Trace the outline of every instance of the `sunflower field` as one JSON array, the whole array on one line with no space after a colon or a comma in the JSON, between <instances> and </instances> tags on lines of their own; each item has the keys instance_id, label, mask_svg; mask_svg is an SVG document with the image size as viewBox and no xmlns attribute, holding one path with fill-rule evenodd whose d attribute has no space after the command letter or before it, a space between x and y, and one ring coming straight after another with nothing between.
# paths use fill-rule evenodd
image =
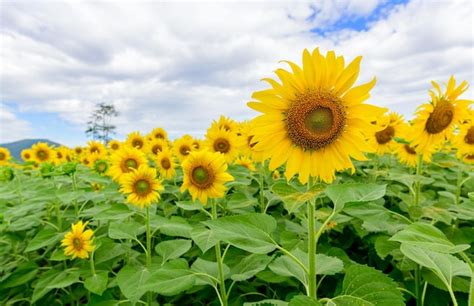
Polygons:
<instances>
[{"instance_id":1,"label":"sunflower field","mask_svg":"<svg viewBox=\"0 0 474 306\"><path fill-rule=\"evenodd\" d=\"M161 127L145 135L133 131L125 140L112 140L105 144L93 140L83 147L52 147L45 143L37 143L21 152L21 161L13 159L6 148L0 148L0 305L229 305L264 306L474 305L474 250L474 114L471 101L463 95L469 85L465 82L457 83L452 75L445 83L433 81L411 120L367 102L377 79L357 86L361 56L346 64L344 57L330 51L323 55L317 50L303 52L301 65L284 60L288 68L275 70L276 78L265 78L269 88L253 93L248 107L256 111L254 120L238 122L223 116L213 121L202 140L186 135L172 141Z\"/></svg>"}]
</instances>

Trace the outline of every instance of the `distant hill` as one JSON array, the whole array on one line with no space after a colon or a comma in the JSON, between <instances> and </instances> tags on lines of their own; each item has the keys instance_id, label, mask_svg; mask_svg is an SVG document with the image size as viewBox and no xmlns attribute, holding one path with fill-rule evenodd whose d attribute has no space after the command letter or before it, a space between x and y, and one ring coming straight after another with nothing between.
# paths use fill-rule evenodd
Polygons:
<instances>
[{"instance_id":1,"label":"distant hill","mask_svg":"<svg viewBox=\"0 0 474 306\"><path fill-rule=\"evenodd\" d=\"M10 143L0 144L0 147L4 147L8 149L13 157L19 160L20 158L21 151L24 149L30 148L32 145L38 142L43 142L47 143L51 146L57 147L61 145L57 143L46 139L24 139Z\"/></svg>"}]
</instances>

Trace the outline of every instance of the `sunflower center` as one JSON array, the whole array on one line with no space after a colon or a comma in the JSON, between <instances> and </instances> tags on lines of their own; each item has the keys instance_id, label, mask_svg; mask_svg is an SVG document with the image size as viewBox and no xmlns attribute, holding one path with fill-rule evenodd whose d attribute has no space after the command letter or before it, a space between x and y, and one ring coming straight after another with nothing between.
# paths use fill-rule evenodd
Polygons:
<instances>
[{"instance_id":1,"label":"sunflower center","mask_svg":"<svg viewBox=\"0 0 474 306\"><path fill-rule=\"evenodd\" d=\"M404 147L405 151L410 154L415 155L416 155L416 151L411 147L409 145L405 144Z\"/></svg>"},{"instance_id":2,"label":"sunflower center","mask_svg":"<svg viewBox=\"0 0 474 306\"><path fill-rule=\"evenodd\" d=\"M450 102L446 101L440 101L435 107L433 111L428 118L425 127L426 131L431 134L437 134L441 132L447 128L451 123L453 119L454 113L454 106Z\"/></svg>"},{"instance_id":3,"label":"sunflower center","mask_svg":"<svg viewBox=\"0 0 474 306\"><path fill-rule=\"evenodd\" d=\"M160 152L162 151L162 146L158 144L157 144L152 147L152 151L155 155Z\"/></svg>"},{"instance_id":4,"label":"sunflower center","mask_svg":"<svg viewBox=\"0 0 474 306\"><path fill-rule=\"evenodd\" d=\"M471 155L467 155L465 158L468 160L474 160L474 154L469 154Z\"/></svg>"},{"instance_id":5,"label":"sunflower center","mask_svg":"<svg viewBox=\"0 0 474 306\"><path fill-rule=\"evenodd\" d=\"M464 140L466 143L471 145L474 144L474 126L471 126L468 131L465 137L464 136Z\"/></svg>"},{"instance_id":6,"label":"sunflower center","mask_svg":"<svg viewBox=\"0 0 474 306\"><path fill-rule=\"evenodd\" d=\"M307 150L318 150L330 144L337 139L343 130L345 123L345 113L341 101L336 97L329 93L313 90L309 90L297 95L295 100L290 106L288 110L286 123L289 136L294 143Z\"/></svg>"},{"instance_id":7,"label":"sunflower center","mask_svg":"<svg viewBox=\"0 0 474 306\"><path fill-rule=\"evenodd\" d=\"M117 150L119 147L119 145L115 143L114 144L113 143L111 147L113 150Z\"/></svg>"},{"instance_id":8,"label":"sunflower center","mask_svg":"<svg viewBox=\"0 0 474 306\"><path fill-rule=\"evenodd\" d=\"M144 180L138 180L134 185L136 193L140 195L143 195L149 193L150 188L150 184L148 181Z\"/></svg>"},{"instance_id":9,"label":"sunflower center","mask_svg":"<svg viewBox=\"0 0 474 306\"><path fill-rule=\"evenodd\" d=\"M186 145L182 145L184 146L181 146L179 150L182 155L185 156L189 154L190 148Z\"/></svg>"},{"instance_id":10,"label":"sunflower center","mask_svg":"<svg viewBox=\"0 0 474 306\"><path fill-rule=\"evenodd\" d=\"M164 139L164 135L160 133L156 133L158 134L155 134L155 138L158 139Z\"/></svg>"},{"instance_id":11,"label":"sunflower center","mask_svg":"<svg viewBox=\"0 0 474 306\"><path fill-rule=\"evenodd\" d=\"M6 159L6 155L2 152L0 152L0 160L2 160Z\"/></svg>"},{"instance_id":12,"label":"sunflower center","mask_svg":"<svg viewBox=\"0 0 474 306\"><path fill-rule=\"evenodd\" d=\"M30 154L28 153L27 153L23 156L25 156L25 158L29 159L30 158ZM5 158L1 156L2 155L4 154L2 153L0 153L0 158L1 159Z\"/></svg>"},{"instance_id":13,"label":"sunflower center","mask_svg":"<svg viewBox=\"0 0 474 306\"><path fill-rule=\"evenodd\" d=\"M199 150L200 149L200 145L199 142L194 142L193 144L196 149Z\"/></svg>"},{"instance_id":14,"label":"sunflower center","mask_svg":"<svg viewBox=\"0 0 474 306\"><path fill-rule=\"evenodd\" d=\"M62 159L63 157L62 153L58 152L57 153L57 158Z\"/></svg>"},{"instance_id":15,"label":"sunflower center","mask_svg":"<svg viewBox=\"0 0 474 306\"><path fill-rule=\"evenodd\" d=\"M391 126L389 126L384 129L384 130L376 132L375 135L377 142L382 145L388 143L394 137L395 133L395 131L393 127Z\"/></svg>"},{"instance_id":16,"label":"sunflower center","mask_svg":"<svg viewBox=\"0 0 474 306\"><path fill-rule=\"evenodd\" d=\"M209 187L212 183L214 179L213 173L209 171L209 170L202 166L198 166L192 170L191 177L192 183L197 186L201 188Z\"/></svg>"},{"instance_id":17,"label":"sunflower center","mask_svg":"<svg viewBox=\"0 0 474 306\"><path fill-rule=\"evenodd\" d=\"M82 249L82 243L81 239L77 238L74 238L73 241L73 245L76 250L78 250Z\"/></svg>"},{"instance_id":18,"label":"sunflower center","mask_svg":"<svg viewBox=\"0 0 474 306\"><path fill-rule=\"evenodd\" d=\"M104 162L100 162L99 164L98 162L97 168L98 172L105 172L105 171L107 168L107 164Z\"/></svg>"},{"instance_id":19,"label":"sunflower center","mask_svg":"<svg viewBox=\"0 0 474 306\"><path fill-rule=\"evenodd\" d=\"M143 145L143 141L139 139L136 139L132 141L132 146L136 148L141 148Z\"/></svg>"},{"instance_id":20,"label":"sunflower center","mask_svg":"<svg viewBox=\"0 0 474 306\"><path fill-rule=\"evenodd\" d=\"M99 151L100 150L96 147L93 147L90 149L91 153L98 153Z\"/></svg>"},{"instance_id":21,"label":"sunflower center","mask_svg":"<svg viewBox=\"0 0 474 306\"><path fill-rule=\"evenodd\" d=\"M37 157L41 160L46 160L47 158L47 154L46 152L41 150L42 151L38 151L37 153Z\"/></svg>"},{"instance_id":22,"label":"sunflower center","mask_svg":"<svg viewBox=\"0 0 474 306\"><path fill-rule=\"evenodd\" d=\"M76 154L81 154L82 153L82 149L80 148L76 148L75 150Z\"/></svg>"},{"instance_id":23,"label":"sunflower center","mask_svg":"<svg viewBox=\"0 0 474 306\"><path fill-rule=\"evenodd\" d=\"M170 169L171 168L171 164L169 159L167 158L163 158L160 163L161 163L162 168L166 170Z\"/></svg>"},{"instance_id":24,"label":"sunflower center","mask_svg":"<svg viewBox=\"0 0 474 306\"><path fill-rule=\"evenodd\" d=\"M230 148L230 144L228 140L224 138L219 138L214 141L214 150L218 152L225 153L229 152Z\"/></svg>"},{"instance_id":25,"label":"sunflower center","mask_svg":"<svg viewBox=\"0 0 474 306\"><path fill-rule=\"evenodd\" d=\"M132 159L127 159L125 162L125 166L128 168L132 168L136 169L138 165L136 160Z\"/></svg>"}]
</instances>

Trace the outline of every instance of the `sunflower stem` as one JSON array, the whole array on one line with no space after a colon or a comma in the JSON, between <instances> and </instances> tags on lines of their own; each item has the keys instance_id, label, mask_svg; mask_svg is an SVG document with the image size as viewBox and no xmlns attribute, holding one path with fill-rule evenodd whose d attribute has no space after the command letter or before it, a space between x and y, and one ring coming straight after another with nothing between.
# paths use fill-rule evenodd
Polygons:
<instances>
[{"instance_id":1,"label":"sunflower stem","mask_svg":"<svg viewBox=\"0 0 474 306\"><path fill-rule=\"evenodd\" d=\"M415 188L415 194L414 205L417 206L419 205L421 189L421 184L420 177L422 174L423 161L423 157L422 154L418 154L417 157L416 177Z\"/></svg>"},{"instance_id":2,"label":"sunflower stem","mask_svg":"<svg viewBox=\"0 0 474 306\"><path fill-rule=\"evenodd\" d=\"M262 163L259 168L259 198L260 202L261 210L262 213L266 213L266 209L264 195L264 177L263 172L264 170L263 163Z\"/></svg>"},{"instance_id":3,"label":"sunflower stem","mask_svg":"<svg viewBox=\"0 0 474 306\"><path fill-rule=\"evenodd\" d=\"M94 277L96 274L95 266L94 261L94 252L92 252L90 258L90 262L91 272Z\"/></svg>"},{"instance_id":4,"label":"sunflower stem","mask_svg":"<svg viewBox=\"0 0 474 306\"><path fill-rule=\"evenodd\" d=\"M227 298L227 294L225 286L225 282L223 268L223 264L221 254L220 242L218 240L215 246L216 261L217 260L219 276L219 286L221 297L221 302L222 306L226 306L228 305ZM215 220L217 219L217 205L215 201L211 199L212 215L212 219Z\"/></svg>"},{"instance_id":5,"label":"sunflower stem","mask_svg":"<svg viewBox=\"0 0 474 306\"><path fill-rule=\"evenodd\" d=\"M151 245L151 239L150 218L150 210L148 205L146 208L146 266L148 270L150 270L152 261L151 258L151 250L152 252ZM147 295L147 304L151 306L152 298L152 292L148 290Z\"/></svg>"},{"instance_id":6,"label":"sunflower stem","mask_svg":"<svg viewBox=\"0 0 474 306\"><path fill-rule=\"evenodd\" d=\"M417 265L415 271L415 287L416 305L418 306L422 306L423 304L422 300L421 283L421 270L419 265Z\"/></svg>"},{"instance_id":7,"label":"sunflower stem","mask_svg":"<svg viewBox=\"0 0 474 306\"><path fill-rule=\"evenodd\" d=\"M308 221L308 256L309 260L308 283L308 290L307 295L312 298L317 299L317 292L316 286L317 288L316 269L316 253L317 243L315 233L315 204L311 201L307 201Z\"/></svg>"},{"instance_id":8,"label":"sunflower stem","mask_svg":"<svg viewBox=\"0 0 474 306\"><path fill-rule=\"evenodd\" d=\"M58 201L56 201L55 204L56 215L58 231L61 232L62 230L62 221L60 207L60 202Z\"/></svg>"},{"instance_id":9,"label":"sunflower stem","mask_svg":"<svg viewBox=\"0 0 474 306\"><path fill-rule=\"evenodd\" d=\"M77 185L76 180L75 173L72 173L71 177L72 181L72 186L74 194L75 193L77 189ZM76 197L75 196L73 197L74 209L76 217L78 216L79 212L77 201Z\"/></svg>"}]
</instances>

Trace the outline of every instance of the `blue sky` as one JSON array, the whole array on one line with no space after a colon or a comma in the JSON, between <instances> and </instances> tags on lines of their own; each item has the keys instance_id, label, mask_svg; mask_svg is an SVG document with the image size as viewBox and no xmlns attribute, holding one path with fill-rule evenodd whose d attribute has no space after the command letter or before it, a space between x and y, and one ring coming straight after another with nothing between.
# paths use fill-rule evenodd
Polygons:
<instances>
[{"instance_id":1,"label":"blue sky","mask_svg":"<svg viewBox=\"0 0 474 306\"><path fill-rule=\"evenodd\" d=\"M209 123L221 114L240 120L250 119L256 114L245 106L253 91L265 87L259 80L283 65L279 61L285 58L300 63L301 51L306 48L320 47L321 51L334 50L350 59L358 55L364 55L359 83L376 76L378 81L369 103L386 106L409 117L419 103L426 102L431 80L446 81L451 74L472 84L474 65L473 7L469 0L450 1L322 0L324 1L258 2L177 2L173 3L143 2L94 2L3 1L1 5L0 122L0 143L26 138L47 138L69 146L84 144L87 140L83 132L94 104L100 102L112 102L121 114L114 122L118 128L118 139L133 131L147 132L158 126L165 127L173 138L186 133L202 137ZM472 99L472 89L464 95Z\"/></svg>"}]
</instances>

